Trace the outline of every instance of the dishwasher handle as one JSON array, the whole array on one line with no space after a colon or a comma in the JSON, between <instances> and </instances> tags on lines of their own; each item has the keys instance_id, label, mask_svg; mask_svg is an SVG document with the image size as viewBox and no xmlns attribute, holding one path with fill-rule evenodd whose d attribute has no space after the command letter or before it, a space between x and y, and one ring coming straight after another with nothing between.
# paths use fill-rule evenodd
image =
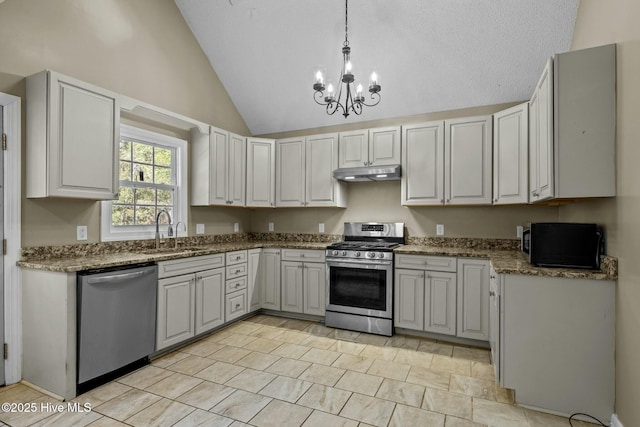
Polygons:
<instances>
[{"instance_id":1,"label":"dishwasher handle","mask_svg":"<svg viewBox=\"0 0 640 427\"><path fill-rule=\"evenodd\" d=\"M154 272L154 269L150 268L138 271L130 273L124 273L98 277L86 279L88 284L104 284L108 282L109 284L113 284L145 276Z\"/></svg>"}]
</instances>

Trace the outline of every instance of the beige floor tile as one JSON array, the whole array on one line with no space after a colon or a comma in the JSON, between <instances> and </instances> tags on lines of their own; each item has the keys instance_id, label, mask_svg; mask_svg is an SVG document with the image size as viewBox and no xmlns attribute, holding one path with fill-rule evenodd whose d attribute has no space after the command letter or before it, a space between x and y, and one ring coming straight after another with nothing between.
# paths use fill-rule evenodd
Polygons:
<instances>
[{"instance_id":1,"label":"beige floor tile","mask_svg":"<svg viewBox=\"0 0 640 427\"><path fill-rule=\"evenodd\" d=\"M152 393L157 394L170 399L174 399L203 382L204 380L178 373L174 373L174 374L146 388L145 390Z\"/></svg>"},{"instance_id":2,"label":"beige floor tile","mask_svg":"<svg viewBox=\"0 0 640 427\"><path fill-rule=\"evenodd\" d=\"M382 347L385 345L389 337L378 335L373 334L361 333L352 341L369 345L374 345Z\"/></svg>"},{"instance_id":3,"label":"beige floor tile","mask_svg":"<svg viewBox=\"0 0 640 427\"><path fill-rule=\"evenodd\" d=\"M306 339L301 344L309 347L323 349L327 350L335 344L336 340L331 338L315 336L311 335Z\"/></svg>"},{"instance_id":4,"label":"beige floor tile","mask_svg":"<svg viewBox=\"0 0 640 427\"><path fill-rule=\"evenodd\" d=\"M251 427L250 425L237 420L233 422L229 427Z\"/></svg>"},{"instance_id":5,"label":"beige floor tile","mask_svg":"<svg viewBox=\"0 0 640 427\"><path fill-rule=\"evenodd\" d=\"M251 342L257 339L256 337L237 333L234 333L218 341L218 343L230 346L241 347L245 346Z\"/></svg>"},{"instance_id":6,"label":"beige floor tile","mask_svg":"<svg viewBox=\"0 0 640 427\"><path fill-rule=\"evenodd\" d=\"M273 400L253 418L250 423L258 427L298 427L302 425L312 412L312 410L308 408L277 400Z\"/></svg>"},{"instance_id":7,"label":"beige floor tile","mask_svg":"<svg viewBox=\"0 0 640 427\"><path fill-rule=\"evenodd\" d=\"M336 351L341 353L345 353L353 355L358 355L366 348L366 344L357 343L348 341L336 340L333 345L328 350Z\"/></svg>"},{"instance_id":8,"label":"beige floor tile","mask_svg":"<svg viewBox=\"0 0 640 427\"><path fill-rule=\"evenodd\" d=\"M195 377L221 384L223 384L244 370L244 368L223 362L215 362L215 363L195 374Z\"/></svg>"},{"instance_id":9,"label":"beige floor tile","mask_svg":"<svg viewBox=\"0 0 640 427\"><path fill-rule=\"evenodd\" d=\"M493 365L481 362L471 362L471 377L478 378L488 380L495 381L495 373Z\"/></svg>"},{"instance_id":10,"label":"beige floor tile","mask_svg":"<svg viewBox=\"0 0 640 427\"><path fill-rule=\"evenodd\" d=\"M161 397L138 389L132 389L94 408L93 409L97 412L120 421L124 421L139 412L161 399Z\"/></svg>"},{"instance_id":11,"label":"beige floor tile","mask_svg":"<svg viewBox=\"0 0 640 427\"><path fill-rule=\"evenodd\" d=\"M5 387L0 388L0 402L20 403L24 403L32 401L45 396L44 394L39 392L32 388L20 383L16 383Z\"/></svg>"},{"instance_id":12,"label":"beige floor tile","mask_svg":"<svg viewBox=\"0 0 640 427\"><path fill-rule=\"evenodd\" d=\"M232 394L236 389L208 381L203 381L203 382L180 396L175 400L204 410L208 410L210 409Z\"/></svg>"},{"instance_id":13,"label":"beige floor tile","mask_svg":"<svg viewBox=\"0 0 640 427\"><path fill-rule=\"evenodd\" d=\"M109 417L103 416L102 417L98 419L90 424L89 423L89 427L127 427L128 425L116 420Z\"/></svg>"},{"instance_id":14,"label":"beige floor tile","mask_svg":"<svg viewBox=\"0 0 640 427\"><path fill-rule=\"evenodd\" d=\"M139 389L144 389L174 374L174 372L150 365L137 370L130 374L120 378L117 381L122 384Z\"/></svg>"},{"instance_id":15,"label":"beige floor tile","mask_svg":"<svg viewBox=\"0 0 640 427\"><path fill-rule=\"evenodd\" d=\"M224 339L233 335L235 335L234 332L233 332L228 329L224 329L216 332L204 338L204 340L215 342L219 342L220 340Z\"/></svg>"},{"instance_id":16,"label":"beige floor tile","mask_svg":"<svg viewBox=\"0 0 640 427\"><path fill-rule=\"evenodd\" d=\"M165 368L185 358L189 357L189 353L185 353L180 351L173 351L175 352L169 353L151 361L151 365L161 368Z\"/></svg>"},{"instance_id":17,"label":"beige floor tile","mask_svg":"<svg viewBox=\"0 0 640 427\"><path fill-rule=\"evenodd\" d=\"M411 367L408 375L406 379L407 382L444 390L449 390L451 374L447 373L419 367Z\"/></svg>"},{"instance_id":18,"label":"beige floor tile","mask_svg":"<svg viewBox=\"0 0 640 427\"><path fill-rule=\"evenodd\" d=\"M305 346L296 344L288 343L284 343L270 353L274 355L286 357L292 359L298 359L307 352L310 348Z\"/></svg>"},{"instance_id":19,"label":"beige floor tile","mask_svg":"<svg viewBox=\"0 0 640 427\"><path fill-rule=\"evenodd\" d=\"M54 415L54 413L50 411L42 410L44 404L46 408L50 405L56 406L61 404L61 402L48 396L43 396L27 402L16 402L11 400L3 401L3 403L28 403L30 409L36 409L33 411L0 412L0 421L12 427L26 427Z\"/></svg>"},{"instance_id":20,"label":"beige floor tile","mask_svg":"<svg viewBox=\"0 0 640 427\"><path fill-rule=\"evenodd\" d=\"M485 424L479 423L465 419L463 419L447 415L445 422L445 427L489 427Z\"/></svg>"},{"instance_id":21,"label":"beige floor tile","mask_svg":"<svg viewBox=\"0 0 640 427\"><path fill-rule=\"evenodd\" d=\"M480 362L488 364L490 363L490 350L486 349L475 348L456 346L454 346L453 352L452 356L455 358L471 360L471 361Z\"/></svg>"},{"instance_id":22,"label":"beige floor tile","mask_svg":"<svg viewBox=\"0 0 640 427\"><path fill-rule=\"evenodd\" d=\"M313 364L298 377L298 379L329 386L333 386L342 376L346 371L342 369L323 365Z\"/></svg>"},{"instance_id":23,"label":"beige floor tile","mask_svg":"<svg viewBox=\"0 0 640 427\"><path fill-rule=\"evenodd\" d=\"M249 335L261 338L273 340L276 339L284 333L282 329L265 325L261 325L259 328L251 332Z\"/></svg>"},{"instance_id":24,"label":"beige floor tile","mask_svg":"<svg viewBox=\"0 0 640 427\"><path fill-rule=\"evenodd\" d=\"M296 378L303 372L312 365L310 362L306 362L283 357L277 361L264 370L274 374L287 376L289 377Z\"/></svg>"},{"instance_id":25,"label":"beige floor tile","mask_svg":"<svg viewBox=\"0 0 640 427\"><path fill-rule=\"evenodd\" d=\"M275 355L262 353L258 352L253 352L235 362L236 365L242 366L253 369L258 370L263 370L265 369L277 361L280 357Z\"/></svg>"},{"instance_id":26,"label":"beige floor tile","mask_svg":"<svg viewBox=\"0 0 640 427\"><path fill-rule=\"evenodd\" d=\"M78 402L81 404L90 403L93 408L124 393L132 389L132 387L116 382L111 382L78 396L71 401Z\"/></svg>"},{"instance_id":27,"label":"beige floor tile","mask_svg":"<svg viewBox=\"0 0 640 427\"><path fill-rule=\"evenodd\" d=\"M30 427L54 427L63 426L84 427L101 418L103 416L95 412L71 412L64 410L63 412L50 415L42 420L30 425ZM61 403L66 409L67 403Z\"/></svg>"},{"instance_id":28,"label":"beige floor tile","mask_svg":"<svg viewBox=\"0 0 640 427\"><path fill-rule=\"evenodd\" d=\"M198 356L192 355L186 358L179 361L173 364L168 366L167 369L188 375L193 375L214 364L215 360Z\"/></svg>"},{"instance_id":29,"label":"beige floor tile","mask_svg":"<svg viewBox=\"0 0 640 427\"><path fill-rule=\"evenodd\" d=\"M244 422L248 422L273 399L267 397L258 395L240 390L236 390L235 392L211 409L210 411L223 416Z\"/></svg>"},{"instance_id":30,"label":"beige floor tile","mask_svg":"<svg viewBox=\"0 0 640 427\"><path fill-rule=\"evenodd\" d=\"M436 370L467 376L471 376L471 363L469 360L452 358L447 356L435 355L432 360L431 369Z\"/></svg>"},{"instance_id":31,"label":"beige floor tile","mask_svg":"<svg viewBox=\"0 0 640 427\"><path fill-rule=\"evenodd\" d=\"M306 353L300 357L300 360L330 366L341 354L335 351L312 348Z\"/></svg>"},{"instance_id":32,"label":"beige floor tile","mask_svg":"<svg viewBox=\"0 0 640 427\"><path fill-rule=\"evenodd\" d=\"M307 419L301 427L358 427L358 422L323 412L317 411L313 411L311 415Z\"/></svg>"},{"instance_id":33,"label":"beige floor tile","mask_svg":"<svg viewBox=\"0 0 640 427\"><path fill-rule=\"evenodd\" d=\"M361 356L357 356L349 354L343 354L331 365L334 367L355 371L363 373L366 373L373 363L375 359Z\"/></svg>"},{"instance_id":34,"label":"beige floor tile","mask_svg":"<svg viewBox=\"0 0 640 427\"><path fill-rule=\"evenodd\" d=\"M530 427L523 409L517 406L500 403L477 398L473 398L473 421L489 425L493 427Z\"/></svg>"},{"instance_id":35,"label":"beige floor tile","mask_svg":"<svg viewBox=\"0 0 640 427\"><path fill-rule=\"evenodd\" d=\"M471 420L472 416L472 397L441 390L427 387L425 393L424 399L422 403L422 408L431 411L453 416L459 418Z\"/></svg>"},{"instance_id":36,"label":"beige floor tile","mask_svg":"<svg viewBox=\"0 0 640 427\"><path fill-rule=\"evenodd\" d=\"M195 408L178 402L163 398L163 399L153 404L124 421L127 423L137 427L170 427L195 410Z\"/></svg>"},{"instance_id":37,"label":"beige floor tile","mask_svg":"<svg viewBox=\"0 0 640 427\"><path fill-rule=\"evenodd\" d=\"M397 404L389 423L389 427L423 426L436 427L444 427L445 419L445 415L401 404Z\"/></svg>"},{"instance_id":38,"label":"beige floor tile","mask_svg":"<svg viewBox=\"0 0 640 427\"><path fill-rule=\"evenodd\" d=\"M379 359L375 360L367 372L369 374L397 380L402 381L406 379L411 367L407 365L389 361Z\"/></svg>"},{"instance_id":39,"label":"beige floor tile","mask_svg":"<svg viewBox=\"0 0 640 427\"><path fill-rule=\"evenodd\" d=\"M361 356L384 360L391 361L397 356L399 350L395 348L386 347L382 347L375 345L367 345L364 350L360 354Z\"/></svg>"},{"instance_id":40,"label":"beige floor tile","mask_svg":"<svg viewBox=\"0 0 640 427\"><path fill-rule=\"evenodd\" d=\"M423 340L418 347L418 351L426 352L437 355L452 356L453 352L453 345L447 344L431 341L427 341Z\"/></svg>"},{"instance_id":41,"label":"beige floor tile","mask_svg":"<svg viewBox=\"0 0 640 427\"><path fill-rule=\"evenodd\" d=\"M418 352L413 350L400 349L398 353L394 359L395 362L413 366L417 366L425 368L430 368L433 359L433 355L426 353L422 352Z\"/></svg>"},{"instance_id":42,"label":"beige floor tile","mask_svg":"<svg viewBox=\"0 0 640 427\"><path fill-rule=\"evenodd\" d=\"M228 363L234 363L252 352L249 350L242 348L230 346L227 346L214 353L210 354L208 358Z\"/></svg>"},{"instance_id":43,"label":"beige floor tile","mask_svg":"<svg viewBox=\"0 0 640 427\"><path fill-rule=\"evenodd\" d=\"M396 404L388 401L356 393L354 393L349 399L342 410L339 415L347 418L356 420L380 427L387 426Z\"/></svg>"},{"instance_id":44,"label":"beige floor tile","mask_svg":"<svg viewBox=\"0 0 640 427\"><path fill-rule=\"evenodd\" d=\"M357 372L351 371L347 371L336 384L334 387L371 396L375 396L383 380L381 377Z\"/></svg>"},{"instance_id":45,"label":"beige floor tile","mask_svg":"<svg viewBox=\"0 0 640 427\"><path fill-rule=\"evenodd\" d=\"M305 320L293 319L287 319L285 323L281 325L281 327L292 330L303 331L307 328L311 326L311 325L318 324L318 322L314 322Z\"/></svg>"},{"instance_id":46,"label":"beige floor tile","mask_svg":"<svg viewBox=\"0 0 640 427\"><path fill-rule=\"evenodd\" d=\"M209 412L197 409L173 426L175 427L194 427L198 426L205 427L229 427L235 420L228 418Z\"/></svg>"},{"instance_id":47,"label":"beige floor tile","mask_svg":"<svg viewBox=\"0 0 640 427\"><path fill-rule=\"evenodd\" d=\"M308 334L297 331L289 330L285 330L282 335L277 338L280 341L289 343L294 344L300 344L310 336Z\"/></svg>"},{"instance_id":48,"label":"beige floor tile","mask_svg":"<svg viewBox=\"0 0 640 427\"><path fill-rule=\"evenodd\" d=\"M227 381L225 385L231 387L255 393L262 389L270 382L275 379L277 375L251 369L248 368L228 381Z\"/></svg>"},{"instance_id":49,"label":"beige floor tile","mask_svg":"<svg viewBox=\"0 0 640 427\"><path fill-rule=\"evenodd\" d=\"M357 341L361 334L360 332L346 330L340 329L334 329L327 337L345 341Z\"/></svg>"},{"instance_id":50,"label":"beige floor tile","mask_svg":"<svg viewBox=\"0 0 640 427\"><path fill-rule=\"evenodd\" d=\"M202 357L205 357L225 347L223 346L225 345L215 342L203 340L200 340L181 349L181 353L182 352Z\"/></svg>"},{"instance_id":51,"label":"beige floor tile","mask_svg":"<svg viewBox=\"0 0 640 427\"><path fill-rule=\"evenodd\" d=\"M495 387L496 397L496 401L497 401L501 403L513 404L515 403L514 392L513 390L503 388L496 384Z\"/></svg>"},{"instance_id":52,"label":"beige floor tile","mask_svg":"<svg viewBox=\"0 0 640 427\"><path fill-rule=\"evenodd\" d=\"M286 323L287 319L282 317L273 316L267 315L257 315L247 320L247 322L256 323L275 327L279 327Z\"/></svg>"},{"instance_id":53,"label":"beige floor tile","mask_svg":"<svg viewBox=\"0 0 640 427\"><path fill-rule=\"evenodd\" d=\"M323 325L318 323L314 323L307 327L304 331L305 332L311 334L311 335L322 336L326 337L335 331L335 329L327 327Z\"/></svg>"},{"instance_id":54,"label":"beige floor tile","mask_svg":"<svg viewBox=\"0 0 640 427\"><path fill-rule=\"evenodd\" d=\"M385 344L385 346L410 350L417 350L418 347L421 341L420 339L413 338L401 335L395 335L390 337Z\"/></svg>"},{"instance_id":55,"label":"beige floor tile","mask_svg":"<svg viewBox=\"0 0 640 427\"><path fill-rule=\"evenodd\" d=\"M449 391L483 399L496 401L496 396L495 383L492 381L484 380L475 378L452 374L449 389Z\"/></svg>"},{"instance_id":56,"label":"beige floor tile","mask_svg":"<svg viewBox=\"0 0 640 427\"><path fill-rule=\"evenodd\" d=\"M297 404L305 406L332 414L338 414L342 409L352 393L348 391L316 384L314 384L307 391L297 402Z\"/></svg>"},{"instance_id":57,"label":"beige floor tile","mask_svg":"<svg viewBox=\"0 0 640 427\"><path fill-rule=\"evenodd\" d=\"M375 396L379 398L415 407L420 407L422 402L425 390L424 386L388 379L384 379Z\"/></svg>"},{"instance_id":58,"label":"beige floor tile","mask_svg":"<svg viewBox=\"0 0 640 427\"><path fill-rule=\"evenodd\" d=\"M260 391L259 394L294 403L311 387L312 383L300 380L282 376L279 376Z\"/></svg>"},{"instance_id":59,"label":"beige floor tile","mask_svg":"<svg viewBox=\"0 0 640 427\"><path fill-rule=\"evenodd\" d=\"M243 347L244 348L249 350L256 351L264 353L269 353L277 348L282 344L280 342L269 339L263 338L256 338L256 339Z\"/></svg>"},{"instance_id":60,"label":"beige floor tile","mask_svg":"<svg viewBox=\"0 0 640 427\"><path fill-rule=\"evenodd\" d=\"M253 333L261 328L261 325L251 322L242 321L232 325L225 329L225 330L233 333L237 333L247 335L253 335Z\"/></svg>"}]
</instances>

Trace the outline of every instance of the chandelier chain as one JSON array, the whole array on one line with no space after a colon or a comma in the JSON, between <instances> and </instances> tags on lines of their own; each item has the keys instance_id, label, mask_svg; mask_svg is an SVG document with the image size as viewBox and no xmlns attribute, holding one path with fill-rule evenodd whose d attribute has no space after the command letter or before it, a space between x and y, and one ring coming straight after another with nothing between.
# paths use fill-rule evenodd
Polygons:
<instances>
[{"instance_id":1,"label":"chandelier chain","mask_svg":"<svg viewBox=\"0 0 640 427\"><path fill-rule=\"evenodd\" d=\"M344 46L348 46L349 45L348 38L348 0L345 0L345 37Z\"/></svg>"}]
</instances>

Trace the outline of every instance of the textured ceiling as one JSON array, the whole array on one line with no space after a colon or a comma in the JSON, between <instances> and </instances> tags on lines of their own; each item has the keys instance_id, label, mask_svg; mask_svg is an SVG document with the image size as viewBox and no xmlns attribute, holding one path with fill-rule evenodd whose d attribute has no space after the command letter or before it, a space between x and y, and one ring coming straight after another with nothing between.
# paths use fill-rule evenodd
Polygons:
<instances>
[{"instance_id":1,"label":"textured ceiling","mask_svg":"<svg viewBox=\"0 0 640 427\"><path fill-rule=\"evenodd\" d=\"M313 101L314 70L319 64L325 67L329 78L338 79L342 59L341 49L344 38L344 0L174 0L253 135L396 117L529 99L547 58L553 54L570 49L579 0L350 0L349 5L349 36L354 77L366 87L370 70L375 67L380 76L382 101L377 107L365 108L361 116L326 115L324 108Z\"/></svg>"}]
</instances>

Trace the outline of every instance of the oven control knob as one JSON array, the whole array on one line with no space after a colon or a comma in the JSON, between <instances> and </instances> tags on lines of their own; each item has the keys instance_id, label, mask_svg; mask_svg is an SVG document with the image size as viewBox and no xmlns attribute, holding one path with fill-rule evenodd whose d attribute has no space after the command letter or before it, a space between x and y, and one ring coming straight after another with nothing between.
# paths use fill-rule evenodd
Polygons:
<instances>
[{"instance_id":1,"label":"oven control knob","mask_svg":"<svg viewBox=\"0 0 640 427\"><path fill-rule=\"evenodd\" d=\"M384 258L385 257L384 253L379 253L378 256L380 258Z\"/></svg>"},{"instance_id":2,"label":"oven control knob","mask_svg":"<svg viewBox=\"0 0 640 427\"><path fill-rule=\"evenodd\" d=\"M333 250L332 253L333 256L337 256L338 255L338 251L337 250Z\"/></svg>"},{"instance_id":3,"label":"oven control knob","mask_svg":"<svg viewBox=\"0 0 640 427\"><path fill-rule=\"evenodd\" d=\"M356 257L360 257L361 255L362 254L358 251L354 253L356 254L355 255Z\"/></svg>"},{"instance_id":4,"label":"oven control knob","mask_svg":"<svg viewBox=\"0 0 640 427\"><path fill-rule=\"evenodd\" d=\"M369 252L365 255L369 258L375 258L376 256L375 252Z\"/></svg>"},{"instance_id":5,"label":"oven control knob","mask_svg":"<svg viewBox=\"0 0 640 427\"><path fill-rule=\"evenodd\" d=\"M342 251L341 254L342 256L346 256L347 254L347 252L346 251Z\"/></svg>"}]
</instances>

